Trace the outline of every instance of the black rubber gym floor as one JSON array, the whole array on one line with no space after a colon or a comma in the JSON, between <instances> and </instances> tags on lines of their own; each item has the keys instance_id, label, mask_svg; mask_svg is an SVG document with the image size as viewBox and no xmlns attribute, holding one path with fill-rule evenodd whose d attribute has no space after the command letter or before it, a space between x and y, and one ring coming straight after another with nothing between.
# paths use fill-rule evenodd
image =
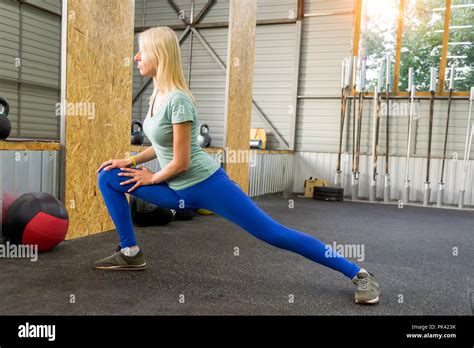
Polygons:
<instances>
[{"instance_id":1,"label":"black rubber gym floor","mask_svg":"<svg viewBox=\"0 0 474 348\"><path fill-rule=\"evenodd\" d=\"M257 203L275 219L288 226L311 234L328 244L360 244L364 246L365 259L362 265L375 274L381 283L381 302L374 306L357 306L353 300L354 285L346 278L337 272L314 263L298 255L268 245L218 216L199 216L190 221L178 221L163 227L136 228L137 237L147 257L148 267L145 272L115 272L94 270L92 265L95 260L111 254L118 243L115 230L65 242L51 252L40 254L37 262L23 259L0 259L0 314L71 315L81 314L210 315L232 314L249 315L263 314L314 315L467 315L473 314L474 286L474 212L406 206L402 209L392 205L345 202L323 202L294 197L294 209L288 209L288 200L276 195L257 198ZM240 256L233 255L238 246Z\"/></svg>"}]
</instances>

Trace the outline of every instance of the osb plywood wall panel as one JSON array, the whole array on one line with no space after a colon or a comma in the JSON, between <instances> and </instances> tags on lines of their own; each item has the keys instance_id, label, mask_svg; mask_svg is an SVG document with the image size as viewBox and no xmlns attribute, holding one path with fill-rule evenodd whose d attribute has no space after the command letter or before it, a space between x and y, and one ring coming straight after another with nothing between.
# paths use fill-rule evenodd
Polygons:
<instances>
[{"instance_id":1,"label":"osb plywood wall panel","mask_svg":"<svg viewBox=\"0 0 474 348\"><path fill-rule=\"evenodd\" d=\"M255 38L256 24L256 6L257 0L230 0L230 23L228 39L227 73L226 86L226 120L225 147L237 151L249 151L250 132L251 126L252 94ZM225 169L231 179L238 183L244 192L248 192L249 172L249 164L236 161L232 163L226 162Z\"/></svg>"},{"instance_id":2,"label":"osb plywood wall panel","mask_svg":"<svg viewBox=\"0 0 474 348\"><path fill-rule=\"evenodd\" d=\"M68 239L84 236L115 228L107 211L97 184L97 175L96 170L103 161L113 158L124 158L130 149L130 129L131 115L134 19L134 0L68 0L67 49L67 70L66 97L67 101L66 128L66 173L65 202L69 213L70 223Z\"/></svg>"}]
</instances>

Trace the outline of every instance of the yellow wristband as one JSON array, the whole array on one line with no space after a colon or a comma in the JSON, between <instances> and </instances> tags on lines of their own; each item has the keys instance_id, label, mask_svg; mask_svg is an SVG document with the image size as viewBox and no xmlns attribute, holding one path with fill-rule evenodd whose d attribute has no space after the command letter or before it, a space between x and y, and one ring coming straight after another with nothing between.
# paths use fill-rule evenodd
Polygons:
<instances>
[{"instance_id":1,"label":"yellow wristband","mask_svg":"<svg viewBox=\"0 0 474 348\"><path fill-rule=\"evenodd\" d=\"M132 160L132 165L135 167L137 165L136 160L134 156L130 156L131 162Z\"/></svg>"}]
</instances>

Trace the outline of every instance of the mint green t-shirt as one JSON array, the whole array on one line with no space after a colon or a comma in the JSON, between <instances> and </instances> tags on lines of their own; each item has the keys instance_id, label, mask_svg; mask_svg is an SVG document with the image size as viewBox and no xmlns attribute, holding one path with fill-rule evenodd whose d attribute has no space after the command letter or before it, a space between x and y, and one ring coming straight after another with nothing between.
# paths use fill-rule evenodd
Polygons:
<instances>
[{"instance_id":1,"label":"mint green t-shirt","mask_svg":"<svg viewBox=\"0 0 474 348\"><path fill-rule=\"evenodd\" d=\"M166 100L151 117L151 110L147 115L143 123L143 131L151 142L156 154L161 168L164 168L173 158L173 124L192 121L191 132L191 138L190 161L188 170L166 181L170 187L175 190L180 190L196 184L204 180L214 173L219 168L219 164L199 146L198 141L199 128L198 119L198 114L195 105L187 94L180 90L176 89L169 92Z\"/></svg>"}]
</instances>

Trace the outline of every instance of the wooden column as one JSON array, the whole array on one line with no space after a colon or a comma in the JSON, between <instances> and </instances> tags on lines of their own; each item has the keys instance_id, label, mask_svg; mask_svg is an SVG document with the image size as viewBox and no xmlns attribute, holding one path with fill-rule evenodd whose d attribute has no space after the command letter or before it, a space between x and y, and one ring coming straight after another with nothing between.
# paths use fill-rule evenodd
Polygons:
<instances>
[{"instance_id":1,"label":"wooden column","mask_svg":"<svg viewBox=\"0 0 474 348\"><path fill-rule=\"evenodd\" d=\"M66 88L64 105L65 135L65 204L71 220L67 239L83 236L115 228L107 211L97 184L97 175L96 170L103 161L113 158L124 158L130 149L130 129L132 101L132 82L134 23L134 0L68 0L65 15L67 19Z\"/></svg>"},{"instance_id":2,"label":"wooden column","mask_svg":"<svg viewBox=\"0 0 474 348\"><path fill-rule=\"evenodd\" d=\"M444 32L443 30L442 43L441 58L439 67L438 80L438 93L441 93L445 91L445 79L447 63L448 46L450 26L451 16L451 0L446 0L445 5Z\"/></svg>"},{"instance_id":3,"label":"wooden column","mask_svg":"<svg viewBox=\"0 0 474 348\"><path fill-rule=\"evenodd\" d=\"M226 91L224 146L226 153L226 160L225 169L229 176L241 187L244 192L248 192L249 170L249 149L252 107L252 97L256 18L257 0L230 0L227 64Z\"/></svg>"}]
</instances>

